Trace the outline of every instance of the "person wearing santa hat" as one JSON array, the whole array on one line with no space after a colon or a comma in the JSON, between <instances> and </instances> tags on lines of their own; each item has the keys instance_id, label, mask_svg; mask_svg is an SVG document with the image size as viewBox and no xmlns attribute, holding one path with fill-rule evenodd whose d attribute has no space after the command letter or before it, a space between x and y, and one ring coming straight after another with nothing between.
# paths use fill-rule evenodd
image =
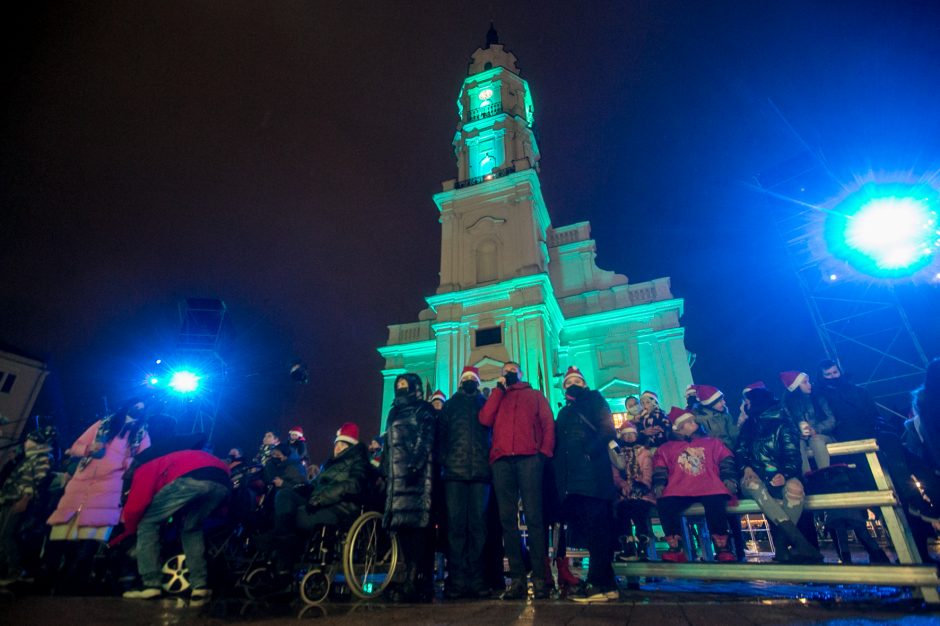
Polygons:
<instances>
[{"instance_id":1,"label":"person wearing santa hat","mask_svg":"<svg viewBox=\"0 0 940 626\"><path fill-rule=\"evenodd\" d=\"M404 581L389 589L390 599L395 602L430 602L433 598L434 541L433 528L428 529L431 521L434 469L433 454L435 446L436 412L424 398L422 378L414 372L398 375L394 381L395 397L386 420L386 446L382 460L382 473L386 480L386 490L383 525L397 535L404 568Z\"/></svg>"},{"instance_id":2,"label":"person wearing santa hat","mask_svg":"<svg viewBox=\"0 0 940 626\"><path fill-rule=\"evenodd\" d=\"M479 422L479 413L486 401L481 393L479 369L466 365L459 378L459 388L444 404L438 420L437 445L444 483L447 523L447 579L445 583L445 597L449 599L464 597L476 598L490 595L483 578L483 547L486 540L486 508L490 493L491 473L489 462L491 431Z\"/></svg>"},{"instance_id":3,"label":"person wearing santa hat","mask_svg":"<svg viewBox=\"0 0 940 626\"><path fill-rule=\"evenodd\" d=\"M306 466L310 461L302 427L298 425L299 426L293 426L289 431L289 444L291 447L297 454L303 465Z\"/></svg>"},{"instance_id":4,"label":"person wearing santa hat","mask_svg":"<svg viewBox=\"0 0 940 626\"><path fill-rule=\"evenodd\" d=\"M785 411L800 430L800 447L802 462L802 470L804 475L811 471L810 457L811 455L818 470L830 466L830 457L827 446L834 441L831 435L835 427L836 421L826 399L813 391L812 384L806 372L792 371L780 372L780 379L786 391L783 402Z\"/></svg>"},{"instance_id":5,"label":"person wearing santa hat","mask_svg":"<svg viewBox=\"0 0 940 626\"><path fill-rule=\"evenodd\" d=\"M637 426L633 423L627 420L618 432L619 445L617 452L619 458L613 471L615 485L619 493L616 505L615 522L619 531L621 551L616 560L627 562L641 560L648 561L648 547L652 535L650 523L650 512L656 501L652 491L652 476L653 472L652 455L646 447L639 443Z\"/></svg>"},{"instance_id":6,"label":"person wearing santa hat","mask_svg":"<svg viewBox=\"0 0 940 626\"><path fill-rule=\"evenodd\" d=\"M501 598L505 600L524 600L527 596L526 570L518 524L518 504L521 497L528 530L528 546L532 564L533 593L536 600L549 597L545 568L538 566L548 557L545 519L543 515L543 486L545 466L553 454L555 445L554 418L547 400L543 394L522 380L521 366L512 360L504 364L495 389L480 412L479 422L494 431L490 455L494 486L503 534L504 548L509 560L512 582Z\"/></svg>"},{"instance_id":7,"label":"person wearing santa hat","mask_svg":"<svg viewBox=\"0 0 940 626\"><path fill-rule=\"evenodd\" d=\"M692 385L690 399L694 399L689 406L695 415L696 421L709 436L719 439L729 448L733 450L739 430L736 421L727 410L727 403L724 395L718 388L708 385Z\"/></svg>"},{"instance_id":8,"label":"person wearing santa hat","mask_svg":"<svg viewBox=\"0 0 940 626\"><path fill-rule=\"evenodd\" d=\"M671 427L665 414L660 407L658 395L652 391L648 390L641 393L640 397L641 411L636 419L638 427L640 442L652 451L668 441Z\"/></svg>"},{"instance_id":9,"label":"person wearing santa hat","mask_svg":"<svg viewBox=\"0 0 940 626\"><path fill-rule=\"evenodd\" d=\"M764 386L750 388L745 394L744 404L748 417L741 429L735 452L741 471L741 490L748 496L755 500L770 523L776 551L775 561L788 563L817 563L822 561L822 556L797 527L803 508L805 493L800 477L802 465L799 448L799 433L773 394Z\"/></svg>"},{"instance_id":10,"label":"person wearing santa hat","mask_svg":"<svg viewBox=\"0 0 940 626\"><path fill-rule=\"evenodd\" d=\"M682 512L697 501L704 505L706 522L716 549L716 559L720 562L732 562L737 560L729 545L729 533L726 507L737 492L736 474L737 469L733 453L719 440L702 433L691 410L672 407L668 416L675 438L658 448L653 459L653 488L668 549L662 556L664 562L684 562L688 560L682 545Z\"/></svg>"},{"instance_id":11,"label":"person wearing santa hat","mask_svg":"<svg viewBox=\"0 0 940 626\"><path fill-rule=\"evenodd\" d=\"M608 450L611 443L616 447L616 434L609 405L599 392L589 389L582 373L576 366L568 368L563 380L566 404L559 412L555 425L556 445L552 462L557 492L564 520L568 522L570 531L583 538L575 545L585 545L590 555L586 584L569 598L576 602L591 603L615 600L619 596L612 566L613 552L612 503L616 496ZM537 566L533 558L533 569Z\"/></svg>"},{"instance_id":12,"label":"person wearing santa hat","mask_svg":"<svg viewBox=\"0 0 940 626\"><path fill-rule=\"evenodd\" d=\"M429 402L436 411L442 410L443 406L447 399L445 394L441 390L435 390L429 398Z\"/></svg>"},{"instance_id":13,"label":"person wearing santa hat","mask_svg":"<svg viewBox=\"0 0 940 626\"><path fill-rule=\"evenodd\" d=\"M343 528L351 524L360 513L361 506L366 500L366 481L369 462L366 447L359 440L359 427L354 423L348 422L341 425L335 436L332 455L323 465L311 487L310 493L306 494L299 490L280 490L276 501L283 526L279 529L278 554L282 571L291 569L288 564L296 557L298 541L297 531L308 532L320 526Z\"/></svg>"}]
</instances>

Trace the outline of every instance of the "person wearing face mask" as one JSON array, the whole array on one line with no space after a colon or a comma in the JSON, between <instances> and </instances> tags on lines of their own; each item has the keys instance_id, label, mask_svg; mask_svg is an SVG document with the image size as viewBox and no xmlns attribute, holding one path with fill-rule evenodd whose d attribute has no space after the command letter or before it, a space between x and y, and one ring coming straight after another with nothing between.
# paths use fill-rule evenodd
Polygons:
<instances>
[{"instance_id":1,"label":"person wearing face mask","mask_svg":"<svg viewBox=\"0 0 940 626\"><path fill-rule=\"evenodd\" d=\"M395 398L386 420L386 445L382 460L382 472L387 484L383 521L383 525L397 535L404 567L404 581L389 590L390 599L395 602L430 602L433 598L433 528L429 530L432 507L432 489L434 480L435 410L425 401L420 376L412 373L398 375L394 382Z\"/></svg>"},{"instance_id":2,"label":"person wearing face mask","mask_svg":"<svg viewBox=\"0 0 940 626\"><path fill-rule=\"evenodd\" d=\"M629 395L625 401L625 407L630 421L636 423L637 420L642 410L638 397L634 395Z\"/></svg>"},{"instance_id":3,"label":"person wearing face mask","mask_svg":"<svg viewBox=\"0 0 940 626\"><path fill-rule=\"evenodd\" d=\"M507 600L521 600L527 598L526 567L523 559L517 519L518 503L521 496L528 529L528 546L531 559L534 597L542 600L549 596L544 564L547 557L546 527L543 512L543 478L545 462L552 457L555 445L555 425L552 412L545 396L522 380L522 372L518 363L509 360L504 365L495 389L480 412L479 420L485 427L493 429L492 447L489 455L503 535L504 548L509 559L512 583L500 598Z\"/></svg>"},{"instance_id":4,"label":"person wearing face mask","mask_svg":"<svg viewBox=\"0 0 940 626\"><path fill-rule=\"evenodd\" d=\"M874 438L882 420L877 405L866 390L854 384L844 376L840 366L832 360L823 360L819 365L820 376L817 380L817 390L820 396L827 404L835 420L833 435L838 441L851 441Z\"/></svg>"},{"instance_id":5,"label":"person wearing face mask","mask_svg":"<svg viewBox=\"0 0 940 626\"><path fill-rule=\"evenodd\" d=\"M649 448L653 453L658 446L662 445L668 441L671 428L669 422L659 404L658 396L655 392L647 390L640 395L641 411L637 418L638 427L641 443Z\"/></svg>"},{"instance_id":6,"label":"person wearing face mask","mask_svg":"<svg viewBox=\"0 0 940 626\"><path fill-rule=\"evenodd\" d=\"M566 404L559 412L556 424L556 448L552 463L563 516L570 528L580 540L575 540L574 544L587 546L590 556L586 585L569 598L577 602L592 603L616 600L619 595L611 563L613 559L612 530L612 503L616 495L608 448L617 438L609 406L599 392L589 389L580 369L572 366L568 368L563 381Z\"/></svg>"},{"instance_id":7,"label":"person wearing face mask","mask_svg":"<svg viewBox=\"0 0 940 626\"><path fill-rule=\"evenodd\" d=\"M477 367L466 366L460 376L458 390L443 405L438 424L437 446L444 484L447 522L447 568L448 576L445 587L445 597L452 599L463 597L485 597L489 592L484 582L482 557L486 534L486 508L490 493L491 473L489 461L491 430L479 423L479 413L486 401L480 391L480 377Z\"/></svg>"}]
</instances>

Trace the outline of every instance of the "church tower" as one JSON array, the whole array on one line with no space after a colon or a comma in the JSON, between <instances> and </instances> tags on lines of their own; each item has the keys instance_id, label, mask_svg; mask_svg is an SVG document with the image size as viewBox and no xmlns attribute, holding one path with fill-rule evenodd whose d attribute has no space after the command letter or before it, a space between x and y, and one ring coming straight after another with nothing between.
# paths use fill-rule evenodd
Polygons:
<instances>
[{"instance_id":1,"label":"church tower","mask_svg":"<svg viewBox=\"0 0 940 626\"><path fill-rule=\"evenodd\" d=\"M586 374L589 384L603 392L615 411L622 411L625 397L648 387L659 393L663 403L679 403L691 376L680 320L683 302L671 296L668 278L630 286L626 277L595 267L596 250L588 222L553 229L540 187L538 146L533 132L534 114L532 94L517 65L517 58L503 46L491 25L485 45L474 52L457 99L457 123L453 143L457 173L434 197L441 225L440 284L416 323L390 325L388 344L378 350L385 359L383 417L392 400L394 378L401 373L413 371L449 396L456 390L459 373L466 364L479 366L484 385L492 385L507 360L519 362L525 380L545 394L554 408L562 400L561 377L569 365L576 365Z\"/></svg>"}]
</instances>

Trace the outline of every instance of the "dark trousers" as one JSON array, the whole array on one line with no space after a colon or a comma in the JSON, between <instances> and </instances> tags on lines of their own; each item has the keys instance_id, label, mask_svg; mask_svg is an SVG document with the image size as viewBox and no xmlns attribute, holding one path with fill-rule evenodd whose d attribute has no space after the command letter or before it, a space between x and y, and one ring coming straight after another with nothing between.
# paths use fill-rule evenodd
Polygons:
<instances>
[{"instance_id":1,"label":"dark trousers","mask_svg":"<svg viewBox=\"0 0 940 626\"><path fill-rule=\"evenodd\" d=\"M728 535L728 521L725 509L729 498L726 494L693 497L683 496L676 496L660 497L657 502L662 527L666 536L683 534L682 524L681 520L683 511L696 502L701 502L705 510L705 517L709 532L713 535Z\"/></svg>"},{"instance_id":2,"label":"dark trousers","mask_svg":"<svg viewBox=\"0 0 940 626\"><path fill-rule=\"evenodd\" d=\"M528 535L528 548L532 564L532 580L544 581L545 573L544 560L547 555L546 530L543 517L542 496L543 460L541 455L531 455L502 457L492 464L494 491L498 504L503 536L503 545L509 561L511 577L515 580L524 580L526 573L517 518L518 503L521 496Z\"/></svg>"},{"instance_id":3,"label":"dark trousers","mask_svg":"<svg viewBox=\"0 0 940 626\"><path fill-rule=\"evenodd\" d=\"M586 547L589 553L589 567L587 577L587 582L603 590L610 590L616 587L612 565L613 557L613 544L611 540L613 532L611 502L603 499L574 494L566 496L564 504L566 518L575 528L578 535L586 539Z\"/></svg>"},{"instance_id":4,"label":"dark trousers","mask_svg":"<svg viewBox=\"0 0 940 626\"><path fill-rule=\"evenodd\" d=\"M638 499L625 499L616 505L616 518L617 530L618 534L651 537L652 535L650 524L650 512L653 505L649 501Z\"/></svg>"},{"instance_id":5,"label":"dark trousers","mask_svg":"<svg viewBox=\"0 0 940 626\"><path fill-rule=\"evenodd\" d=\"M446 481L444 486L446 500L447 522L447 567L450 585L459 591L471 590L480 592L485 588L483 574L483 547L486 540L486 509L490 488L488 484L482 482L460 481Z\"/></svg>"}]
</instances>

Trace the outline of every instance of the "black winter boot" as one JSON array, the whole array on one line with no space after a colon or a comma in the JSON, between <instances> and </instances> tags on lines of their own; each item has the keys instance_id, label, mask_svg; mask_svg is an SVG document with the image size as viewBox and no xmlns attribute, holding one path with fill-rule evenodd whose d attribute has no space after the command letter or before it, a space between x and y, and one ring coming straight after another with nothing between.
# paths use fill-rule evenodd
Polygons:
<instances>
[{"instance_id":1,"label":"black winter boot","mask_svg":"<svg viewBox=\"0 0 940 626\"><path fill-rule=\"evenodd\" d=\"M790 553L790 562L803 564L820 563L824 560L823 555L806 539L793 522L788 521L779 524L779 528L791 546Z\"/></svg>"}]
</instances>

